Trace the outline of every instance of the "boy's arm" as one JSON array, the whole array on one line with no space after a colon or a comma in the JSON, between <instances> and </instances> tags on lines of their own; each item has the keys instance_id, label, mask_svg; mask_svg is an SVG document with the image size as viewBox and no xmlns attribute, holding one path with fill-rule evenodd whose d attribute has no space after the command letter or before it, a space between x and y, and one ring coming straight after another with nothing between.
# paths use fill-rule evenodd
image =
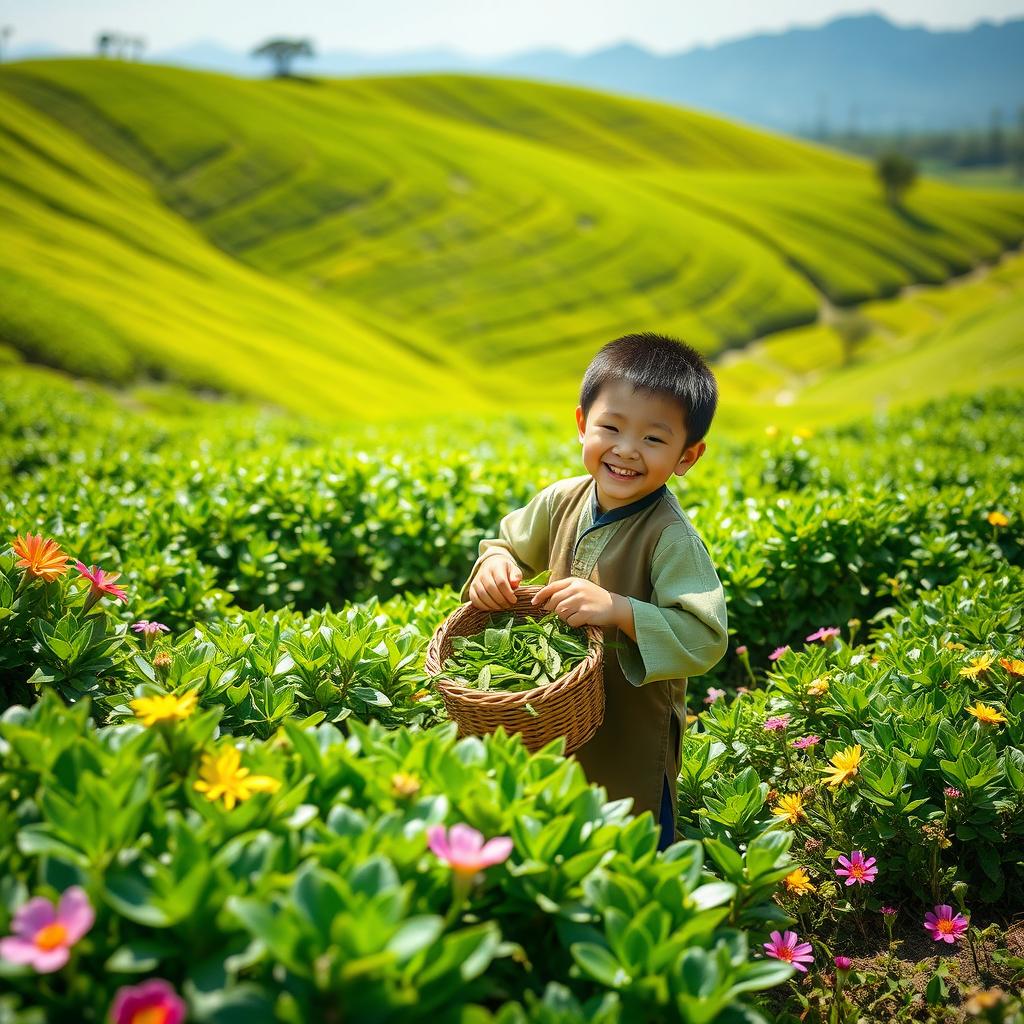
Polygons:
<instances>
[{"instance_id":1,"label":"boy's arm","mask_svg":"<svg viewBox=\"0 0 1024 1024\"><path fill-rule=\"evenodd\" d=\"M630 640L625 630L620 628L619 639L624 645L616 651L623 674L632 685L640 686L653 681L694 676L709 671L724 655L728 647L727 614L724 591L707 551L698 536L690 531L671 528L664 532L656 548L652 564L652 602L628 598L636 641Z\"/></svg>"},{"instance_id":2,"label":"boy's arm","mask_svg":"<svg viewBox=\"0 0 1024 1024\"><path fill-rule=\"evenodd\" d=\"M460 593L460 601L469 601L469 588L485 558L501 555L517 563L522 571L525 580L547 568L549 553L550 521L550 504L551 486L539 492L525 507L509 512L499 523L498 538L484 538L479 545L478 557Z\"/></svg>"}]
</instances>

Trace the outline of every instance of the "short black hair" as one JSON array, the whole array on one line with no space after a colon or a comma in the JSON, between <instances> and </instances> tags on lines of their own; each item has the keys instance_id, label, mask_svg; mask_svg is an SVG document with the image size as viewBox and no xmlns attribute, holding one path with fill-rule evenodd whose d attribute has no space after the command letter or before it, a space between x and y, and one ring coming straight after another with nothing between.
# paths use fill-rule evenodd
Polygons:
<instances>
[{"instance_id":1,"label":"short black hair","mask_svg":"<svg viewBox=\"0 0 1024 1024\"><path fill-rule=\"evenodd\" d=\"M612 381L621 380L633 385L634 389L658 393L675 400L681 408L686 432L685 448L703 439L709 428L717 406L718 392L716 379L705 361L695 349L682 341L651 332L642 332L621 337L603 346L588 366L581 385L580 405L586 418L603 385Z\"/></svg>"}]
</instances>

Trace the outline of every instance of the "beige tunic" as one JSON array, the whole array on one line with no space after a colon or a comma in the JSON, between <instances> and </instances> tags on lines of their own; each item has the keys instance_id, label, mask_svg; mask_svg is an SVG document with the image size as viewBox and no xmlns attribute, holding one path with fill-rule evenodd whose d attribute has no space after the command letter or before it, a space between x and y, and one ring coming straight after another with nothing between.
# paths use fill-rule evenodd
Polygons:
<instances>
[{"instance_id":1,"label":"beige tunic","mask_svg":"<svg viewBox=\"0 0 1024 1024\"><path fill-rule=\"evenodd\" d=\"M672 812L675 819L675 781L679 773L681 736L685 723L687 677L706 672L721 659L728 647L727 616L724 591L704 543L668 487L625 508L604 513L591 531L598 509L593 478L588 474L559 481L543 489L525 506L503 517L497 537L481 540L477 559L460 595L467 602L469 586L485 558L503 554L515 558L527 579L549 567L552 581L576 575L631 600L637 641L615 627L604 627L604 638L622 646L606 650L604 669L607 711L597 734L575 754L590 780L606 787L610 799L634 798L634 814L649 810L658 819L664 778L671 781Z\"/></svg>"}]
</instances>

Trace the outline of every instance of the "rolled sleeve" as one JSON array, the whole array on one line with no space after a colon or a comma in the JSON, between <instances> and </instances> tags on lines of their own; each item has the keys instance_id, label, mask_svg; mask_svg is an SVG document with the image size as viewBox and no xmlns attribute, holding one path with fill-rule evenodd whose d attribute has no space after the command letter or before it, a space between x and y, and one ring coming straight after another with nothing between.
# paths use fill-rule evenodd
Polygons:
<instances>
[{"instance_id":1,"label":"rolled sleeve","mask_svg":"<svg viewBox=\"0 0 1024 1024\"><path fill-rule=\"evenodd\" d=\"M722 659L728 647L727 613L724 590L705 547L696 533L657 546L652 564L652 602L647 602L628 597L633 611L636 643L620 630L621 645L617 650L618 662L626 679L635 687L663 679L687 678L705 673Z\"/></svg>"},{"instance_id":2,"label":"rolled sleeve","mask_svg":"<svg viewBox=\"0 0 1024 1024\"><path fill-rule=\"evenodd\" d=\"M469 601L469 588L485 559L497 555L502 555L516 562L526 579L539 573L548 567L550 530L550 496L553 488L549 486L540 492L525 506L509 513L499 522L498 537L480 540L477 559L460 593L460 601Z\"/></svg>"}]
</instances>

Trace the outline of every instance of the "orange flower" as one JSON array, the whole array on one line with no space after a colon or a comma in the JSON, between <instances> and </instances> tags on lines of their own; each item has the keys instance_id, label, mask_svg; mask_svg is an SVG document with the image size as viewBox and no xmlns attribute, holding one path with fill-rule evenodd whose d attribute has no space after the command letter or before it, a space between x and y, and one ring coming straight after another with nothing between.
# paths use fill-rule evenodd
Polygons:
<instances>
[{"instance_id":1,"label":"orange flower","mask_svg":"<svg viewBox=\"0 0 1024 1024\"><path fill-rule=\"evenodd\" d=\"M18 557L17 566L26 570L29 575L51 583L66 572L68 558L54 540L29 533L24 537L18 536L12 544L12 549Z\"/></svg>"},{"instance_id":2,"label":"orange flower","mask_svg":"<svg viewBox=\"0 0 1024 1024\"><path fill-rule=\"evenodd\" d=\"M1024 660L1013 658L1000 658L998 663L1009 673L1016 676L1024 677Z\"/></svg>"},{"instance_id":3,"label":"orange flower","mask_svg":"<svg viewBox=\"0 0 1024 1024\"><path fill-rule=\"evenodd\" d=\"M996 510L994 510L989 512L986 518L989 524L994 526L1003 527L1009 525L1009 519L1005 514Z\"/></svg>"},{"instance_id":4,"label":"orange flower","mask_svg":"<svg viewBox=\"0 0 1024 1024\"><path fill-rule=\"evenodd\" d=\"M966 712L974 716L981 724L988 725L998 725L1007 721L1006 717L997 709L987 705L978 700L974 707L969 707L965 708Z\"/></svg>"},{"instance_id":5,"label":"orange flower","mask_svg":"<svg viewBox=\"0 0 1024 1024\"><path fill-rule=\"evenodd\" d=\"M787 875L783 881L788 891L801 895L815 891L815 887L811 882L805 868L798 867Z\"/></svg>"}]
</instances>

